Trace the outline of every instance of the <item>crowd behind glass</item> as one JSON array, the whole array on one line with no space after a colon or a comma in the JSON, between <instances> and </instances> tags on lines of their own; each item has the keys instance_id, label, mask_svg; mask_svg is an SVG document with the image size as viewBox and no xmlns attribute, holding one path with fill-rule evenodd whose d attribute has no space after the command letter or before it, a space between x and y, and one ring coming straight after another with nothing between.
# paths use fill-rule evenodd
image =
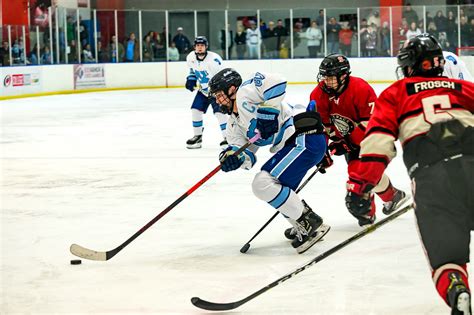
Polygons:
<instances>
[{"instance_id":1,"label":"crowd behind glass","mask_svg":"<svg viewBox=\"0 0 474 315\"><path fill-rule=\"evenodd\" d=\"M474 46L474 5L452 6L432 6L414 7L408 5L403 7L358 8L348 9L323 9L263 11L258 10L253 14L231 10L210 13L224 23L209 23L210 32L197 29L199 16L194 11L194 27L187 29L179 25L168 34L166 30L180 21L173 21L172 12L161 11L156 30L143 30L143 15L141 11L124 12L120 15L115 11L90 11L91 20L83 20L78 10L56 8L49 11L51 24L26 27L3 25L0 30L2 45L0 52L1 66L19 65L126 62L183 61L192 49L194 37L198 35L207 36L212 50L220 54L225 59L263 59L316 58L331 53L341 53L349 57L376 57L395 56L403 42L423 32L427 32L437 37L444 50L456 53L456 47ZM131 27L123 13L138 15L136 26ZM118 27L119 22L126 27Z\"/></svg>"}]
</instances>

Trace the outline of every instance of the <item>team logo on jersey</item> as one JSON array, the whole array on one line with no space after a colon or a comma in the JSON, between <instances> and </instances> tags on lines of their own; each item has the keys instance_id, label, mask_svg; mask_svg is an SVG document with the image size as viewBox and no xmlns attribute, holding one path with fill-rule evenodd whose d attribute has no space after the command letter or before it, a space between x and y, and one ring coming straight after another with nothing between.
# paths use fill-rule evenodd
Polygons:
<instances>
[{"instance_id":1,"label":"team logo on jersey","mask_svg":"<svg viewBox=\"0 0 474 315\"><path fill-rule=\"evenodd\" d=\"M332 114L330 118L332 123L336 128L342 136L346 136L350 134L354 129L354 122L350 119L341 115L336 114Z\"/></svg>"}]
</instances>

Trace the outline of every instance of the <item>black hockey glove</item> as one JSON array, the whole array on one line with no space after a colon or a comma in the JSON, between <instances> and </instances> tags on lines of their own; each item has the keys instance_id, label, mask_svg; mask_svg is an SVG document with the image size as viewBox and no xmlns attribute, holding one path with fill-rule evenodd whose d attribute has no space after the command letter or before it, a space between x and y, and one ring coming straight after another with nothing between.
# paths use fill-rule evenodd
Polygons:
<instances>
[{"instance_id":1,"label":"black hockey glove","mask_svg":"<svg viewBox=\"0 0 474 315\"><path fill-rule=\"evenodd\" d=\"M324 174L326 173L326 169L332 166L333 165L333 161L330 155L329 151L327 151L323 158L320 162L319 164L321 167L319 170L320 173Z\"/></svg>"},{"instance_id":2,"label":"black hockey glove","mask_svg":"<svg viewBox=\"0 0 474 315\"><path fill-rule=\"evenodd\" d=\"M195 87L196 87L197 80L194 78L187 78L185 86L187 87L185 88L189 90L189 91L193 92Z\"/></svg>"},{"instance_id":3,"label":"black hockey glove","mask_svg":"<svg viewBox=\"0 0 474 315\"><path fill-rule=\"evenodd\" d=\"M221 164L221 168L224 172L228 172L233 171L239 168L243 164L245 160L245 156L242 153L237 156L233 154L237 151L237 148L233 147L234 146L230 146L225 149L225 150L221 152L219 156L219 160Z\"/></svg>"},{"instance_id":4,"label":"black hockey glove","mask_svg":"<svg viewBox=\"0 0 474 315\"><path fill-rule=\"evenodd\" d=\"M328 150L333 154L338 156L343 155L351 151L351 149L350 147L344 139L339 139L335 141L332 141L328 146Z\"/></svg>"},{"instance_id":5,"label":"black hockey glove","mask_svg":"<svg viewBox=\"0 0 474 315\"><path fill-rule=\"evenodd\" d=\"M278 122L279 110L269 107L262 107L257 109L257 122L256 127L260 133L262 139L268 139L278 131Z\"/></svg>"}]
</instances>

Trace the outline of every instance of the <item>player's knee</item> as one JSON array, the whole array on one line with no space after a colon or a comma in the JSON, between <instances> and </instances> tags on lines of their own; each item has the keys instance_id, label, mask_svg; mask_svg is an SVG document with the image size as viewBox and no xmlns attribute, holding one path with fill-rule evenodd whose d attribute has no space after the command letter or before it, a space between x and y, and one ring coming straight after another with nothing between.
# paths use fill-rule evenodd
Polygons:
<instances>
[{"instance_id":1,"label":"player's knee","mask_svg":"<svg viewBox=\"0 0 474 315\"><path fill-rule=\"evenodd\" d=\"M252 185L252 190L255 196L262 200L266 200L265 196L268 195L268 192L271 188L274 183L274 179L268 172L264 171L259 171L254 178Z\"/></svg>"}]
</instances>

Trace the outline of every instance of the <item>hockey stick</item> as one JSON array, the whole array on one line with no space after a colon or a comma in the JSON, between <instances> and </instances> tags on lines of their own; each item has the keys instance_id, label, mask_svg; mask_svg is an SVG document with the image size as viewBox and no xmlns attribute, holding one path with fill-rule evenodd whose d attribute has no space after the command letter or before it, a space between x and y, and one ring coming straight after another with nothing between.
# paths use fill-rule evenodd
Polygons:
<instances>
[{"instance_id":1,"label":"hockey stick","mask_svg":"<svg viewBox=\"0 0 474 315\"><path fill-rule=\"evenodd\" d=\"M224 311L234 309L246 303L265 292L289 279L336 252L353 242L374 231L381 226L393 220L411 209L414 205L410 204L397 211L378 222L368 227L321 254L302 266L280 278L248 296L238 301L227 303L221 303L211 302L195 297L191 298L192 304L199 308L214 311Z\"/></svg>"},{"instance_id":2,"label":"hockey stick","mask_svg":"<svg viewBox=\"0 0 474 315\"><path fill-rule=\"evenodd\" d=\"M97 251L86 248L76 244L72 244L70 247L70 252L79 257L86 259L100 261L107 261L113 257L145 231L182 201L190 195L214 175L221 169L221 163L219 165L182 195L144 226L118 247L108 251ZM234 155L238 155L241 153L256 141L260 139L260 134L258 133L234 153Z\"/></svg>"},{"instance_id":3,"label":"hockey stick","mask_svg":"<svg viewBox=\"0 0 474 315\"><path fill-rule=\"evenodd\" d=\"M278 211L273 214L273 215L255 234L248 242L243 245L243 246L240 250L241 253L246 253L250 247L250 242L251 242L266 228L280 212ZM295 193L299 193L314 176L318 173L322 166L322 164L320 164L315 170L300 186L295 192Z\"/></svg>"}]
</instances>

